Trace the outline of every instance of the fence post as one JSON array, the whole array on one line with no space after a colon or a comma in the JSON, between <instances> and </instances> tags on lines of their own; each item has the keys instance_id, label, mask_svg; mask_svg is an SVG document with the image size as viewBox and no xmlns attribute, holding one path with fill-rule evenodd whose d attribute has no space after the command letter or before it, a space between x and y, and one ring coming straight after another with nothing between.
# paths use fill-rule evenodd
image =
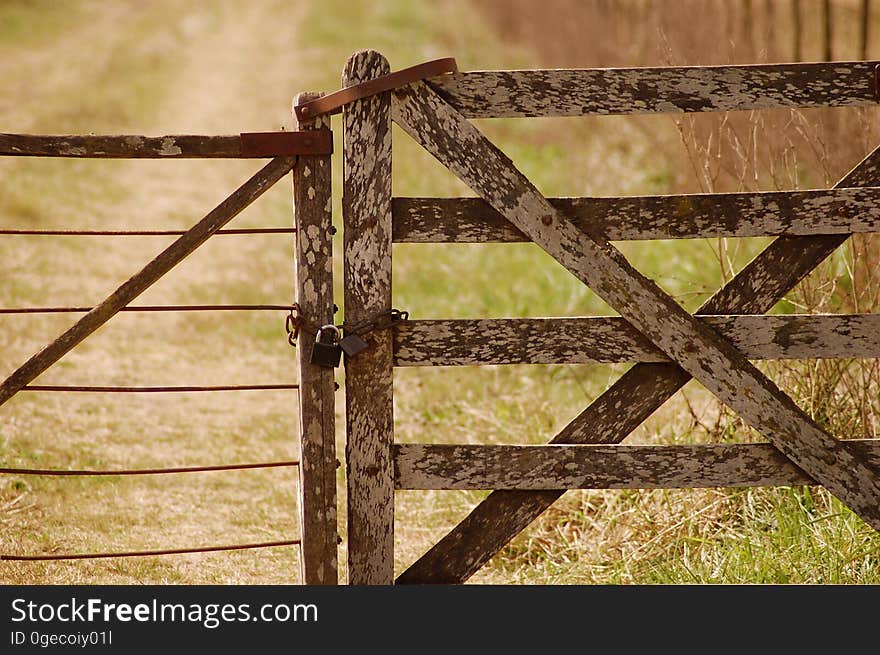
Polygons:
<instances>
[{"instance_id":1,"label":"fence post","mask_svg":"<svg viewBox=\"0 0 880 655\"><path fill-rule=\"evenodd\" d=\"M334 370L310 364L309 359L315 336L314 327L334 322L331 189L331 157L327 155L301 156L294 170L294 217L296 229L296 299L303 322L297 345L300 391L300 481L299 488L301 551L301 580L305 585L333 585L338 583L335 426L335 389ZM294 115L298 130L329 129L329 116L299 123ZM316 93L301 93L294 104L307 102L321 95Z\"/></svg>"},{"instance_id":2,"label":"fence post","mask_svg":"<svg viewBox=\"0 0 880 655\"><path fill-rule=\"evenodd\" d=\"M393 439L392 342L390 330L375 330L365 337L371 347L346 362L346 394L348 509L348 575L350 584L393 584L394 487L392 453ZM391 308L391 124L390 92L349 103L344 109L343 208L344 240L344 298L346 323L359 323ZM390 72L387 60L377 52L367 50L354 54L346 64L342 83L346 87Z\"/></svg>"}]
</instances>

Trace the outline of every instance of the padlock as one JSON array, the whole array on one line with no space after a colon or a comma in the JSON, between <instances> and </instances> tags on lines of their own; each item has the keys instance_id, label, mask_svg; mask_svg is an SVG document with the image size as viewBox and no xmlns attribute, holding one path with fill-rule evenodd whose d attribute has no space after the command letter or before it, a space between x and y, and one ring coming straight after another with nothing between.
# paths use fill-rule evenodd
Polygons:
<instances>
[{"instance_id":1,"label":"padlock","mask_svg":"<svg viewBox=\"0 0 880 655\"><path fill-rule=\"evenodd\" d=\"M339 342L339 330L336 326L328 324L319 328L316 335L316 339L310 357L310 363L316 365L331 368L339 367L342 351ZM328 342L326 334L329 334L329 341Z\"/></svg>"},{"instance_id":2,"label":"padlock","mask_svg":"<svg viewBox=\"0 0 880 655\"><path fill-rule=\"evenodd\" d=\"M339 345L343 352L350 358L355 356L364 350L368 348L368 343L356 333L352 332L347 334L339 341Z\"/></svg>"}]
</instances>

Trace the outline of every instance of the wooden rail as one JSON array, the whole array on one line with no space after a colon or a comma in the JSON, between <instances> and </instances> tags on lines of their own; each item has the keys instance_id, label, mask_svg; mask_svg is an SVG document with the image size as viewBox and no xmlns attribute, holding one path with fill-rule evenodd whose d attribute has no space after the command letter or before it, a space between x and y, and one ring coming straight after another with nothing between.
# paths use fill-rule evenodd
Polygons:
<instances>
[{"instance_id":1,"label":"wooden rail","mask_svg":"<svg viewBox=\"0 0 880 655\"><path fill-rule=\"evenodd\" d=\"M599 234L609 241L737 237L790 236L880 232L880 187L787 192L738 193L596 198L548 198L550 204L582 231ZM393 200L393 237L395 242L443 243L529 242L528 238L481 198L404 198Z\"/></svg>"},{"instance_id":2,"label":"wooden rail","mask_svg":"<svg viewBox=\"0 0 880 655\"><path fill-rule=\"evenodd\" d=\"M332 150L332 136L327 129L305 134L300 132L256 133L214 136L190 135L169 135L152 137L139 135L56 135L0 134L0 156L133 159L206 158L269 158L277 156L287 156L315 154L329 154Z\"/></svg>"},{"instance_id":3,"label":"wooden rail","mask_svg":"<svg viewBox=\"0 0 880 655\"><path fill-rule=\"evenodd\" d=\"M623 318L582 317L576 318L417 320L402 322L394 330L394 364L401 367L424 366L467 366L513 364L569 364L638 362L651 363L669 363L669 357ZM701 316L700 320L730 342L749 359L760 360L783 359L880 358L880 314L845 315Z\"/></svg>"},{"instance_id":4,"label":"wooden rail","mask_svg":"<svg viewBox=\"0 0 880 655\"><path fill-rule=\"evenodd\" d=\"M629 489L782 486L812 484L817 482L795 465L770 443L748 444L652 445L551 445L535 446L399 444L394 446L395 484L397 489L443 490L488 490ZM880 439L845 441L847 448L875 465L880 465Z\"/></svg>"},{"instance_id":5,"label":"wooden rail","mask_svg":"<svg viewBox=\"0 0 880 655\"><path fill-rule=\"evenodd\" d=\"M577 116L595 114L634 114L700 112L829 106L869 106L877 103L876 61L779 64L732 66L537 70L471 71L433 78L430 83L443 99L467 118Z\"/></svg>"}]
</instances>

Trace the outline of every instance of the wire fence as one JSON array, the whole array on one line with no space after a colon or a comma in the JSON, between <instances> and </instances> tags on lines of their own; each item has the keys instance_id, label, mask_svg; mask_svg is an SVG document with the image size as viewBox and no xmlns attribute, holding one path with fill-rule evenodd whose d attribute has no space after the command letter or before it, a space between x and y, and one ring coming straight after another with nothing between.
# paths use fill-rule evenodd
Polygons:
<instances>
[{"instance_id":1,"label":"wire fence","mask_svg":"<svg viewBox=\"0 0 880 655\"><path fill-rule=\"evenodd\" d=\"M297 304L212 304L130 305L137 297L211 237L242 235L297 235L298 225L228 228L228 223L282 178L293 172L295 221L311 227L312 215L300 206L309 206L314 190L304 196L302 179L309 174L297 170L300 157L321 158L322 164L328 163L333 144L332 132L328 128L308 125L303 130L218 136L188 135L143 136L137 135L50 135L0 134L0 156L148 159L186 158L267 159L271 160L188 230L128 228L113 229L0 226L0 236L72 238L85 237L176 237L172 243L95 307L80 305L16 307L0 307L0 315L10 318L26 315L82 314L70 328L30 358L0 384L0 406L19 392L131 394L218 392L271 392L296 390L300 414L304 413L301 384L279 382L264 384L224 384L153 386L99 384L35 384L35 379L117 313L186 312L285 312L284 326L289 344L297 345L304 319ZM198 474L260 469L297 468L302 531L296 539L253 543L217 544L149 550L60 553L61 548L48 548L48 553L0 553L0 561L30 562L152 556L297 546L303 583L336 581L335 551L331 552L330 541L338 541L335 526L308 524L305 507L324 507L324 494L309 485L312 468L294 460L145 468L34 468L25 466L0 468L0 475L65 477L86 476L141 476L171 474ZM297 261L297 283L302 285L302 276L308 277L310 269ZM328 391L327 378L319 376L322 393ZM336 460L323 458L328 471ZM309 452L300 433L301 452ZM301 373L303 358L301 352L296 358ZM316 404L310 397L308 412ZM334 228L328 225L328 235L334 234ZM310 379L307 384L320 384Z\"/></svg>"},{"instance_id":2,"label":"wire fence","mask_svg":"<svg viewBox=\"0 0 880 655\"><path fill-rule=\"evenodd\" d=\"M158 312L204 312L227 311L270 311L281 310L288 311L294 307L292 305L270 304L209 304L207 305L175 305L131 306L123 308L119 312L151 313ZM10 307L0 308L0 314L23 314L86 313L91 311L94 307L59 306L55 307Z\"/></svg>"},{"instance_id":3,"label":"wire fence","mask_svg":"<svg viewBox=\"0 0 880 655\"><path fill-rule=\"evenodd\" d=\"M10 467L0 467L0 475L65 477L82 476L140 476L170 474L185 474L279 468L300 468L300 462L295 460L156 468L84 469L57 469ZM88 553L72 553L24 554L0 553L0 561L27 562L142 557L288 547L302 547L300 538L279 541L201 546L197 547ZM139 393L176 393L300 390L299 384L277 383L275 384L156 386L82 385L25 385L21 391L38 392ZM242 312L291 311L293 304L176 304L171 305L127 306L120 311L133 313L238 311ZM182 230L87 230L55 229L0 229L0 236L46 236L65 237L69 236L110 237L147 236L181 236L187 233ZM44 306L40 307L0 307L0 315L24 315L86 313L92 311L92 306ZM258 227L218 230L215 235L250 235L254 234L287 235L296 234L296 228Z\"/></svg>"},{"instance_id":4,"label":"wire fence","mask_svg":"<svg viewBox=\"0 0 880 655\"><path fill-rule=\"evenodd\" d=\"M34 475L45 476L115 476L148 475L222 471L272 468L285 467L298 467L301 462L294 460L287 461L201 466L162 468L128 469L45 469L23 468L0 468L0 474Z\"/></svg>"},{"instance_id":5,"label":"wire fence","mask_svg":"<svg viewBox=\"0 0 880 655\"><path fill-rule=\"evenodd\" d=\"M59 229L55 230L47 229L0 229L0 235L11 236L112 236L116 237L123 236L183 236L187 231L179 230L65 230ZM263 227L258 228L222 229L217 231L215 235L278 234L296 234L296 228Z\"/></svg>"},{"instance_id":6,"label":"wire fence","mask_svg":"<svg viewBox=\"0 0 880 655\"><path fill-rule=\"evenodd\" d=\"M26 385L21 391L56 392L120 393L181 393L204 392L292 390L299 389L299 385L293 384L254 384L250 385L222 385L200 386L110 386L66 385Z\"/></svg>"},{"instance_id":7,"label":"wire fence","mask_svg":"<svg viewBox=\"0 0 880 655\"><path fill-rule=\"evenodd\" d=\"M124 551L97 553L44 554L38 555L0 555L0 561L41 561L74 560L113 558L141 557L226 551L294 546L301 546L301 540L292 540L215 546L139 551Z\"/></svg>"}]
</instances>

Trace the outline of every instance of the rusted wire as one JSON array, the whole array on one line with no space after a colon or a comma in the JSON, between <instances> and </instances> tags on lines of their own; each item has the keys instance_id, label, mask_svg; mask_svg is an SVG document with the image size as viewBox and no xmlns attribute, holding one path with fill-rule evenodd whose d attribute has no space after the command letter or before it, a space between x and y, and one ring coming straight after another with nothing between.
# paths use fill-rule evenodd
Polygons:
<instances>
[{"instance_id":1,"label":"rusted wire","mask_svg":"<svg viewBox=\"0 0 880 655\"><path fill-rule=\"evenodd\" d=\"M82 230L40 229L0 229L0 235L13 236L181 236L187 232L183 230ZM278 234L292 234L297 232L296 228L239 228L235 229L220 229L214 235Z\"/></svg>"},{"instance_id":2,"label":"rusted wire","mask_svg":"<svg viewBox=\"0 0 880 655\"><path fill-rule=\"evenodd\" d=\"M0 561L37 561L112 558L135 557L225 551L302 545L300 540L282 541L207 547L144 551L132 551L101 553L89 553L83 554L79 553L56 555L0 555Z\"/></svg>"},{"instance_id":3,"label":"rusted wire","mask_svg":"<svg viewBox=\"0 0 880 655\"><path fill-rule=\"evenodd\" d=\"M0 468L0 474L52 476L123 476L165 474L219 471L221 471L284 467L299 467L300 461L291 460L275 462L186 467L141 469L89 470L28 469L24 468Z\"/></svg>"},{"instance_id":4,"label":"rusted wire","mask_svg":"<svg viewBox=\"0 0 880 655\"><path fill-rule=\"evenodd\" d=\"M206 386L87 386L65 385L26 385L21 391L46 392L85 392L108 393L153 393L176 392L207 392L228 391L283 390L300 389L299 384L271 384L267 385L228 385Z\"/></svg>"},{"instance_id":5,"label":"rusted wire","mask_svg":"<svg viewBox=\"0 0 880 655\"><path fill-rule=\"evenodd\" d=\"M123 307L120 312L178 312L201 311L287 311L291 310L291 305L271 304L220 304L216 305L163 305ZM84 313L92 310L93 307L67 306L51 307L0 308L0 314L29 314L52 313Z\"/></svg>"}]
</instances>

